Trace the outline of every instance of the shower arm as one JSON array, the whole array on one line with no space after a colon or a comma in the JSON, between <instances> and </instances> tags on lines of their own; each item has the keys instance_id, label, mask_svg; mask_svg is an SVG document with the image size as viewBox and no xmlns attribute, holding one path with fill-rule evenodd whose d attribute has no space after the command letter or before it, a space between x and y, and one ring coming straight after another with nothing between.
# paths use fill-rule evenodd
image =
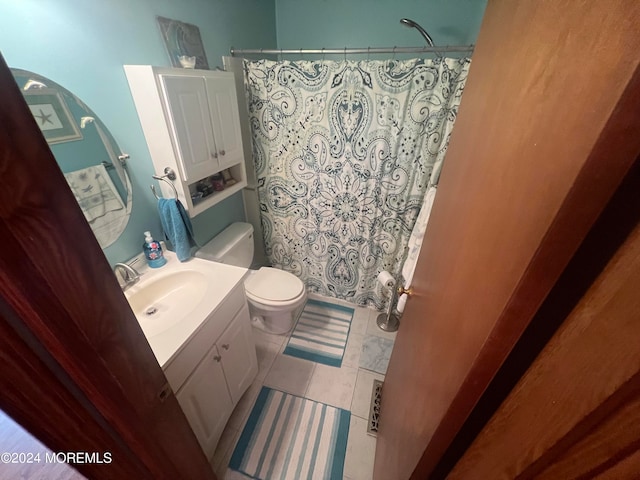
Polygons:
<instances>
[{"instance_id":1,"label":"shower arm","mask_svg":"<svg viewBox=\"0 0 640 480\"><path fill-rule=\"evenodd\" d=\"M416 22L410 19L402 18L400 21L400 23L408 27L417 29L430 47L434 47L434 43L431 37L422 26L421 26Z\"/></svg>"}]
</instances>

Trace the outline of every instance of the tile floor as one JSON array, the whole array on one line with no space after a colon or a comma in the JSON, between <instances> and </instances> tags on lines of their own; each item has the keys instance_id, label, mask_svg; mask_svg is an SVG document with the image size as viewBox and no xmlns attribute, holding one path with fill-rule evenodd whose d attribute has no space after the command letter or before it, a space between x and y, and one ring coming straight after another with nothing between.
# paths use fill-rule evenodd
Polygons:
<instances>
[{"instance_id":1,"label":"tile floor","mask_svg":"<svg viewBox=\"0 0 640 480\"><path fill-rule=\"evenodd\" d=\"M287 336L276 336L254 329L259 369L258 376L237 405L223 433L211 463L219 479L232 480L247 480L245 476L227 469L233 451L262 385L351 411L351 417L344 471L344 480L368 480L372 478L376 438L367 434L367 427L372 388L374 379L384 380L384 375L358 368L364 335L374 335L394 340L396 334L383 332L376 325L377 312L371 309L356 307L341 368L331 367L282 354L288 340ZM329 299L331 301L353 307L352 304ZM311 298L322 298L310 294Z\"/></svg>"}]
</instances>

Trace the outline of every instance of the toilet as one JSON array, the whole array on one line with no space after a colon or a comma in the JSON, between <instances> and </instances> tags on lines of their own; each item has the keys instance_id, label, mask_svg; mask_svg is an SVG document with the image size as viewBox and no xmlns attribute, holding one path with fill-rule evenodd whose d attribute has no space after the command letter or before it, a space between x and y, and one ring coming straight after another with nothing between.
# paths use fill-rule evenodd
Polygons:
<instances>
[{"instance_id":1,"label":"toilet","mask_svg":"<svg viewBox=\"0 0 640 480\"><path fill-rule=\"evenodd\" d=\"M245 279L244 286L253 325L269 333L283 335L291 331L300 312L306 301L306 291L303 282L293 274L279 269L268 267L263 267L258 270L251 270ZM195 253L196 257L216 262L248 268L251 266L254 252L253 233L253 228L251 224L240 222L232 224L202 247Z\"/></svg>"}]
</instances>

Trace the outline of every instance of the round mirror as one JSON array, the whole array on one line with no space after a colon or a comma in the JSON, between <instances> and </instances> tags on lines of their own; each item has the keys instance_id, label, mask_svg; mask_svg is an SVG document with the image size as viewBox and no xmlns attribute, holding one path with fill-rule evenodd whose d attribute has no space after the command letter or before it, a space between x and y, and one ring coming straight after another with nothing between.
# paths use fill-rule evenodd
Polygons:
<instances>
[{"instance_id":1,"label":"round mirror","mask_svg":"<svg viewBox=\"0 0 640 480\"><path fill-rule=\"evenodd\" d=\"M105 248L116 241L127 225L132 208L132 186L126 170L127 155L122 154L111 134L94 112L72 93L46 77L22 69L11 69L15 79L36 121L42 132L101 247Z\"/></svg>"}]
</instances>

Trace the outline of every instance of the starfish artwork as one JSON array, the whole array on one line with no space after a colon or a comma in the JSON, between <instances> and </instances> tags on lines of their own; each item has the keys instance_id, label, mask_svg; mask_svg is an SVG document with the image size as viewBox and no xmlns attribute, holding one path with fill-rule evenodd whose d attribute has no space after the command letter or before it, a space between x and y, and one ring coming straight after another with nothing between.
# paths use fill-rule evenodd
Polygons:
<instances>
[{"instance_id":1,"label":"starfish artwork","mask_svg":"<svg viewBox=\"0 0 640 480\"><path fill-rule=\"evenodd\" d=\"M54 89L39 88L23 92L24 96L30 110L38 126L49 144L80 140L83 138L72 112L68 107L64 97L65 93ZM77 105L79 109L82 105L76 101L70 93L69 98L73 105Z\"/></svg>"},{"instance_id":2,"label":"starfish artwork","mask_svg":"<svg viewBox=\"0 0 640 480\"><path fill-rule=\"evenodd\" d=\"M52 123L51 118L52 114L47 114L41 109L39 109L39 115L33 115L37 118L41 120L41 125L45 125L47 123L51 123L53 126L53 121Z\"/></svg>"}]
</instances>

